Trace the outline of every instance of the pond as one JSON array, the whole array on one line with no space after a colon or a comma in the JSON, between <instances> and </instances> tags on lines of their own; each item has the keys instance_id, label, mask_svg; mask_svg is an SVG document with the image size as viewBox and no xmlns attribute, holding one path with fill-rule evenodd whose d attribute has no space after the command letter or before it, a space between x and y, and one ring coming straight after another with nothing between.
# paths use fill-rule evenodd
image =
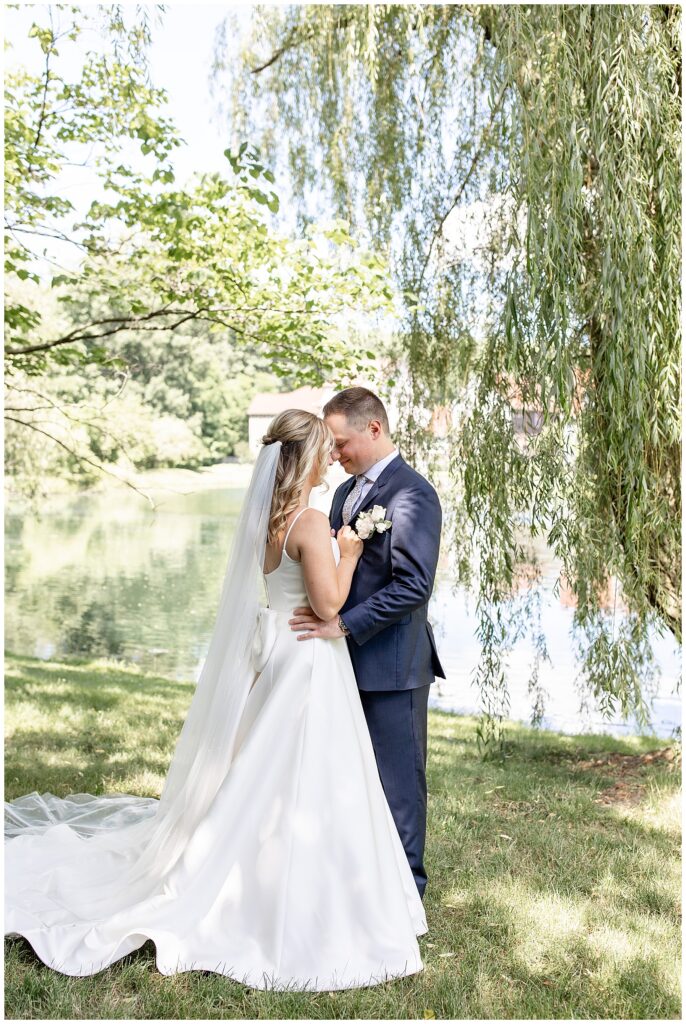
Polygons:
<instances>
[{"instance_id":1,"label":"pond","mask_svg":"<svg viewBox=\"0 0 686 1024\"><path fill-rule=\"evenodd\" d=\"M231 539L250 470L249 466L219 465L202 474L175 472L173 490L161 475L150 490L161 503L154 512L134 490L120 489L51 498L39 516L6 509L6 575L5 642L7 651L45 659L71 654L113 657L179 680L197 679L212 630ZM542 727L567 732L608 732L620 735L642 732L634 721L603 718L592 700L581 712L572 627L573 608L552 593L559 566L541 541L535 547L541 575L536 591L540 599L541 624L551 661L540 665L539 684L545 697ZM472 715L480 710L473 678L479 657L475 601L469 594L453 591L446 564L441 569L429 609L447 679L437 681L432 688L431 706ZM682 702L676 688L680 673L680 650L670 633L653 636L657 670L645 688L652 696L652 731L665 738L679 733ZM529 721L533 702L529 692L534 651L530 638L515 641L505 660L511 719ZM313 495L313 503L327 511L335 486L345 477L339 467L332 467L331 491Z\"/></svg>"}]
</instances>

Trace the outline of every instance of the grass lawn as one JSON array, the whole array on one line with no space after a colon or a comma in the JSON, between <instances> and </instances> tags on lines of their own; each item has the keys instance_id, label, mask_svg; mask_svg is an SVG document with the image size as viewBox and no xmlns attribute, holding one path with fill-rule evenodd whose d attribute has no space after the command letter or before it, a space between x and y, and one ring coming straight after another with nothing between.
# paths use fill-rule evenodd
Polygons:
<instances>
[{"instance_id":1,"label":"grass lawn","mask_svg":"<svg viewBox=\"0 0 686 1024\"><path fill-rule=\"evenodd\" d=\"M653 739L561 735L511 724L505 760L484 763L476 752L475 719L430 711L427 917L430 931L418 940L426 968L420 974L368 989L312 994L256 992L208 971L165 977L156 972L152 942L94 977L70 979L43 966L24 939L6 939L5 1016L11 1019L258 1019L572 1018L659 1019L680 1017L680 746ZM6 798L29 792L122 792L158 796L193 687L98 660L47 662L6 655Z\"/></svg>"}]
</instances>

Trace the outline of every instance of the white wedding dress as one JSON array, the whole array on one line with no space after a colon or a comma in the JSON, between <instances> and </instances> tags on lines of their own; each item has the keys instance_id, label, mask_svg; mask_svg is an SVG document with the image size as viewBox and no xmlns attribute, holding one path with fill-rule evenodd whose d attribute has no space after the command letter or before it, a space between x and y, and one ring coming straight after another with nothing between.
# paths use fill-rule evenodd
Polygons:
<instances>
[{"instance_id":1,"label":"white wedding dress","mask_svg":"<svg viewBox=\"0 0 686 1024\"><path fill-rule=\"evenodd\" d=\"M280 565L264 577L269 606L260 608L251 656L255 671L226 773L204 816L189 834L179 859L151 885L104 889L130 861L130 848L103 850L64 822L83 799L86 821L89 796L62 799L33 793L9 804L10 818L39 801L49 824L6 841L6 933L24 936L44 963L66 975L94 975L151 939L156 947L156 965L163 975L192 970L215 971L257 989L335 990L366 986L423 970L416 936L427 931L424 910L381 784L345 638L299 640L287 623L295 607L308 602L300 565L287 555L284 543ZM158 801L122 796L118 813L125 821L128 800L151 816ZM332 537L336 562L341 558L337 542Z\"/></svg>"}]
</instances>

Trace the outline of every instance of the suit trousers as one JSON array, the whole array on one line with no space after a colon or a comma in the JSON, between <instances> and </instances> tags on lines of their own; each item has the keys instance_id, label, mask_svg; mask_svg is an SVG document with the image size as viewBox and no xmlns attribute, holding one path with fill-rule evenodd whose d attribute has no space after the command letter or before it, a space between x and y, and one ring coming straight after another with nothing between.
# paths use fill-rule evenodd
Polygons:
<instances>
[{"instance_id":1,"label":"suit trousers","mask_svg":"<svg viewBox=\"0 0 686 1024\"><path fill-rule=\"evenodd\" d=\"M430 684L413 689L386 691L360 691L362 705L369 729L381 780L388 803L415 879L419 894L423 898L428 878L423 863L426 832L427 800L426 770L427 750L427 712Z\"/></svg>"}]
</instances>

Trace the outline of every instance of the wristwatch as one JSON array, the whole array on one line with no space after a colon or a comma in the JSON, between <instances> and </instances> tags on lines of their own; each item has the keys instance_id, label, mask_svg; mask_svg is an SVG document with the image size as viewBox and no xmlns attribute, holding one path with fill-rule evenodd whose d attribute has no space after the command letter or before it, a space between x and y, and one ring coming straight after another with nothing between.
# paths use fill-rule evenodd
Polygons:
<instances>
[{"instance_id":1,"label":"wristwatch","mask_svg":"<svg viewBox=\"0 0 686 1024\"><path fill-rule=\"evenodd\" d=\"M340 615L338 617L338 625L341 630L346 637L351 637L350 631L344 622Z\"/></svg>"}]
</instances>

